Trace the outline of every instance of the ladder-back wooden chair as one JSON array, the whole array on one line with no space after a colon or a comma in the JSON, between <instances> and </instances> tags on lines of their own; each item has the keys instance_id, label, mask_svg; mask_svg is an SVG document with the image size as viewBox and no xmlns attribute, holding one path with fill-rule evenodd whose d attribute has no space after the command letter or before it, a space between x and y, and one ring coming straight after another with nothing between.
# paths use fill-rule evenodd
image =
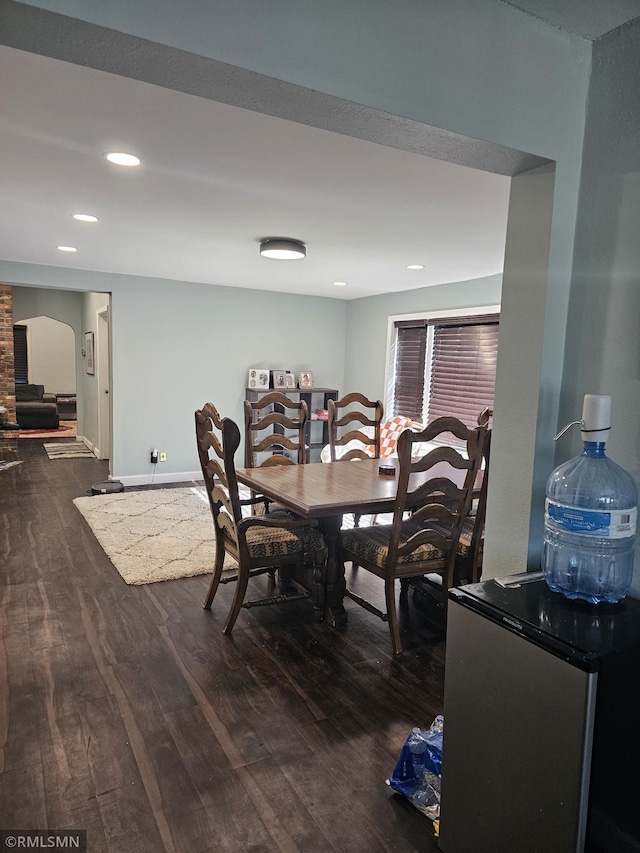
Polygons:
<instances>
[{"instance_id":1,"label":"ladder-back wooden chair","mask_svg":"<svg viewBox=\"0 0 640 853\"><path fill-rule=\"evenodd\" d=\"M370 571L384 581L386 613L348 590L347 595L354 601L388 622L394 655L402 651L395 596L396 580L436 573L442 577L441 595L445 610L448 590L454 584L456 556L461 527L471 508L475 483L481 465L487 430L483 425L471 430L456 418L438 418L420 432L405 429L397 443L399 472L392 524L342 530L340 537L341 560L356 563L360 568ZM465 441L467 456L452 447L442 446L412 460L412 447L419 442L430 442L446 431Z\"/></svg>"},{"instance_id":2,"label":"ladder-back wooden chair","mask_svg":"<svg viewBox=\"0 0 640 853\"><path fill-rule=\"evenodd\" d=\"M485 408L478 417L478 425L487 429L486 433L483 457L482 481L478 498L474 501L471 511L463 523L457 550L457 570L459 579L469 583L477 583L481 578L484 543L484 532L489 471L491 436L492 431L489 427L489 422L493 415L493 409Z\"/></svg>"},{"instance_id":3,"label":"ladder-back wooden chair","mask_svg":"<svg viewBox=\"0 0 640 853\"><path fill-rule=\"evenodd\" d=\"M328 400L328 429L331 461L347 461L368 458L380 458L380 433L383 414L383 406L381 401L373 401L358 392L353 392L336 401ZM340 449L352 441L358 442L358 446L341 453Z\"/></svg>"},{"instance_id":4,"label":"ladder-back wooden chair","mask_svg":"<svg viewBox=\"0 0 640 853\"><path fill-rule=\"evenodd\" d=\"M306 426L308 418L308 407L304 400L295 401L279 391L273 391L252 402L248 401L244 402L245 426L245 467L258 467L298 463L303 465L306 456L305 439Z\"/></svg>"},{"instance_id":5,"label":"ladder-back wooden chair","mask_svg":"<svg viewBox=\"0 0 640 853\"><path fill-rule=\"evenodd\" d=\"M245 400L244 407L245 429L244 441L245 447L245 467L250 468L297 464L303 464L306 460L306 452L305 439L308 416L307 403L303 400L296 401L278 391L273 391L252 402ZM267 514L275 516L294 517L293 513L281 506L265 498L263 503L259 502L254 505L253 514Z\"/></svg>"},{"instance_id":6,"label":"ladder-back wooden chair","mask_svg":"<svg viewBox=\"0 0 640 853\"><path fill-rule=\"evenodd\" d=\"M327 405L328 411L328 425L330 456L330 461L351 461L369 458L381 458L381 426L383 415L383 405L381 401L372 401L359 392L352 392L337 400L329 400ZM361 514L354 514L354 526L359 527ZM342 450L351 442L356 442L356 446Z\"/></svg>"},{"instance_id":7,"label":"ladder-back wooden chair","mask_svg":"<svg viewBox=\"0 0 640 853\"><path fill-rule=\"evenodd\" d=\"M249 578L283 567L297 568L303 573L306 566L312 573L313 567L324 560L324 541L316 530L314 522L254 515L243 519L241 507L261 502L263 498L240 499L234 459L240 443L240 432L236 423L228 418L221 418L213 403L208 403L195 413L196 439L201 468L213 517L216 545L216 553L213 575L204 604L205 609L210 609L220 583L235 581L237 585L232 605L223 630L224 634L230 634L242 607L279 603L308 597L309 593L295 581L291 581L297 593L273 596L254 602L244 602ZM238 564L237 574L222 578L225 554L229 554Z\"/></svg>"}]
</instances>

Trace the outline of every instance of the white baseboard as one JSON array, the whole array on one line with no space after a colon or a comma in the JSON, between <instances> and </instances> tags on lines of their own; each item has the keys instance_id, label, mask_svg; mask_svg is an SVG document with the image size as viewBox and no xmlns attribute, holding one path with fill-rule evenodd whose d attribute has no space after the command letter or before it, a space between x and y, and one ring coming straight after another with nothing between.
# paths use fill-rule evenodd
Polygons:
<instances>
[{"instance_id":1,"label":"white baseboard","mask_svg":"<svg viewBox=\"0 0 640 853\"><path fill-rule=\"evenodd\" d=\"M131 475L123 476L111 475L109 479L121 481L125 487L128 486L151 485L178 483L190 483L194 481L202 482L202 470L197 471L177 472L162 474L155 473Z\"/></svg>"},{"instance_id":2,"label":"white baseboard","mask_svg":"<svg viewBox=\"0 0 640 853\"><path fill-rule=\"evenodd\" d=\"M90 440L83 436L77 434L76 440L83 443L91 452L99 458L97 448Z\"/></svg>"}]
</instances>

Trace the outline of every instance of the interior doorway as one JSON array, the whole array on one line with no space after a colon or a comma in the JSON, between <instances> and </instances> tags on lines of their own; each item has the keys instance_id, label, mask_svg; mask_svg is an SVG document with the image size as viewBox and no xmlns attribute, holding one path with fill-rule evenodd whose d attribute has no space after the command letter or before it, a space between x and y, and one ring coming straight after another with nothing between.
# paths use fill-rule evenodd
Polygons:
<instances>
[{"instance_id":1,"label":"interior doorway","mask_svg":"<svg viewBox=\"0 0 640 853\"><path fill-rule=\"evenodd\" d=\"M110 459L111 453L111 429L110 378L110 324L109 305L97 311L97 356L96 361L98 384L98 446L95 453L99 459Z\"/></svg>"}]
</instances>

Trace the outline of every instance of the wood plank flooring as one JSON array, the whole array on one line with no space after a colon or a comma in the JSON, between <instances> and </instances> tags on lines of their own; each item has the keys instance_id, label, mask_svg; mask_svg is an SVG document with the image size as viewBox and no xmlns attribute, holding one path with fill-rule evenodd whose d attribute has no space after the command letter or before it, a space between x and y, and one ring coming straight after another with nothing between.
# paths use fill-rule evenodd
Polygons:
<instances>
[{"instance_id":1,"label":"wood plank flooring","mask_svg":"<svg viewBox=\"0 0 640 853\"><path fill-rule=\"evenodd\" d=\"M386 851L436 851L432 823L384 784L413 725L427 727L442 708L444 647L411 600L402 607L404 655L393 660L387 625L348 600L349 626L342 632L314 622L309 602L243 610L231 639L220 632L234 592L229 584L220 590L210 613L201 608L209 580L206 576L131 588L122 581L71 501L107 477L107 463L91 459L48 460L40 441L19 441L17 455L24 463L0 473L0 828L87 829L89 853L200 853L206 851L287 851L370 853ZM361 570L348 579L351 587L382 605L380 582Z\"/></svg>"}]
</instances>

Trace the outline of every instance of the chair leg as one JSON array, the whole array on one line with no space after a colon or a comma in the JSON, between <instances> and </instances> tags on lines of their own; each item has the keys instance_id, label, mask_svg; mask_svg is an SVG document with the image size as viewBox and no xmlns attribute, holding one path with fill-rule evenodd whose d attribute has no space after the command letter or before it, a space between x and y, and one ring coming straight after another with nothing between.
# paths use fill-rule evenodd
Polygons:
<instances>
[{"instance_id":1,"label":"chair leg","mask_svg":"<svg viewBox=\"0 0 640 853\"><path fill-rule=\"evenodd\" d=\"M387 578L385 581L385 588L386 610L390 633L393 651L394 654L402 654L402 646L400 638L398 618L395 597L395 578Z\"/></svg>"},{"instance_id":2,"label":"chair leg","mask_svg":"<svg viewBox=\"0 0 640 853\"><path fill-rule=\"evenodd\" d=\"M213 600L217 591L222 573L225 555L225 552L223 548L217 548L215 558L213 575L210 584L204 604L204 609L210 609Z\"/></svg>"},{"instance_id":3,"label":"chair leg","mask_svg":"<svg viewBox=\"0 0 640 853\"><path fill-rule=\"evenodd\" d=\"M238 578L235 593L231 608L222 632L226 635L230 635L242 607L248 584L249 576L248 571L242 571L239 567Z\"/></svg>"}]
</instances>

